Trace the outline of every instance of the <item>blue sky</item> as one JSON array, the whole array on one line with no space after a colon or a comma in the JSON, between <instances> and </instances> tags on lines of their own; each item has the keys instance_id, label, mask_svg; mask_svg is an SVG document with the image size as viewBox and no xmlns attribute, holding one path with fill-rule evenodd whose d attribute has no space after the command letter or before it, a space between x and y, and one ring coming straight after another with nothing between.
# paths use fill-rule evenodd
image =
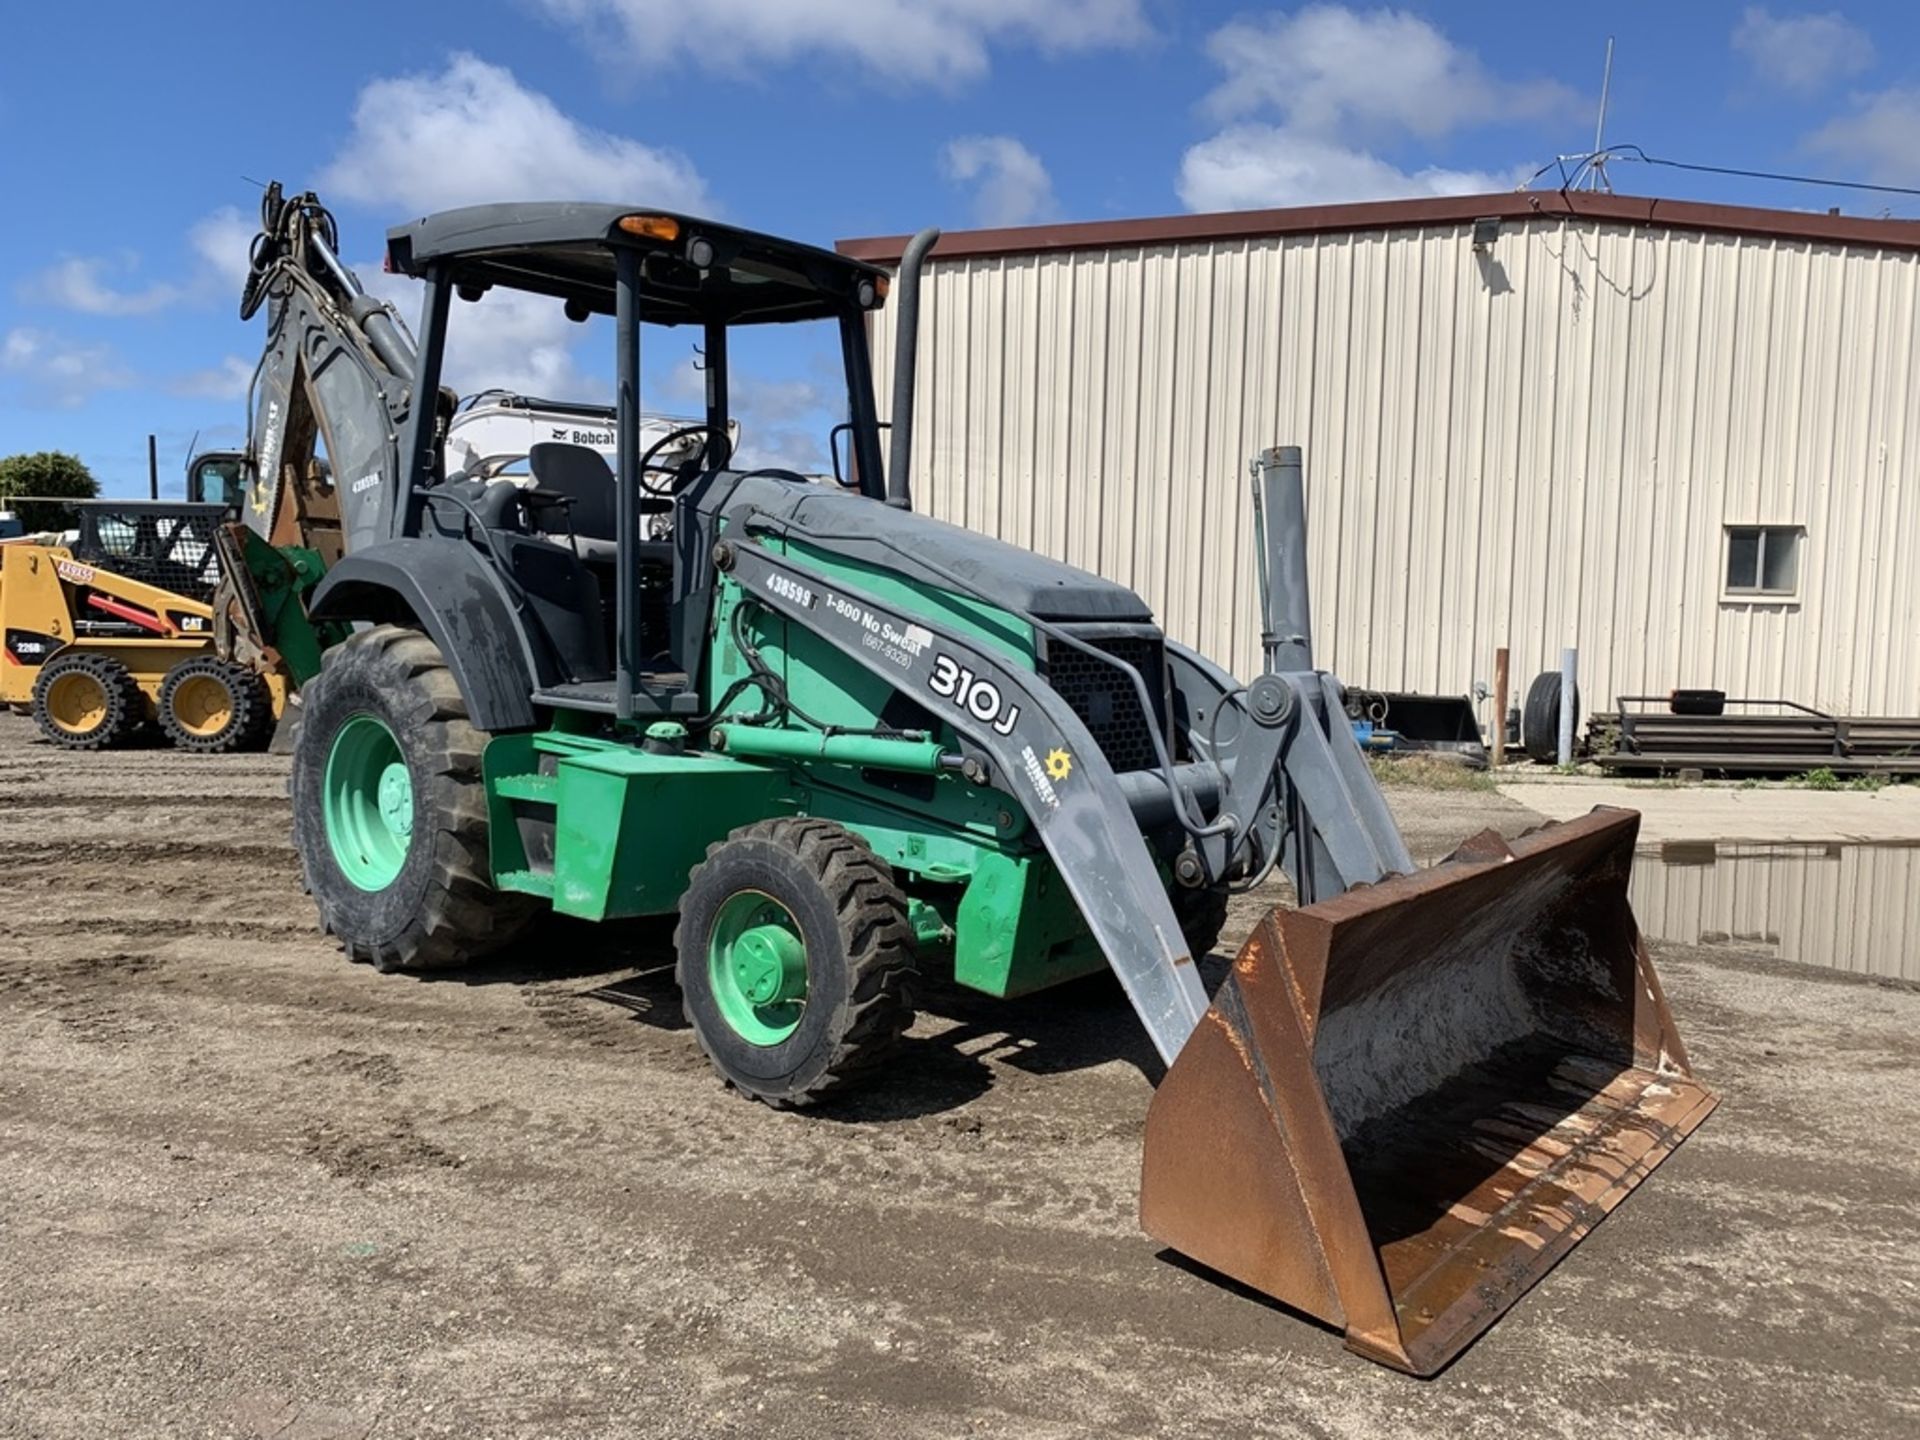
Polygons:
<instances>
[{"instance_id":1,"label":"blue sky","mask_svg":"<svg viewBox=\"0 0 1920 1440\"><path fill-rule=\"evenodd\" d=\"M578 198L664 202L815 241L911 230L1510 188L1540 164L1590 146L1605 38L1618 37L1608 139L1685 160L1920 186L1920 7L1892 0L1824 8L1669 3L1582 7L1495 3L1268 7L1152 0L338 0L326 6L96 4L10 7L0 69L0 170L8 203L0 233L0 453L51 448L81 453L113 494L145 491L145 434L160 435L163 484L178 487L188 443L238 444L261 321L237 320L238 275L263 179L316 187L338 215L349 261L375 263L386 225L433 208L491 199ZM609 367L604 338L536 307L489 300L459 320L456 382L600 399ZM798 337L743 358L738 390L750 447L762 458L820 465L827 414L822 360ZM1789 186L1616 164L1616 189L1745 203L1920 217L1920 197ZM687 403L684 355L653 384L660 403Z\"/></svg>"}]
</instances>

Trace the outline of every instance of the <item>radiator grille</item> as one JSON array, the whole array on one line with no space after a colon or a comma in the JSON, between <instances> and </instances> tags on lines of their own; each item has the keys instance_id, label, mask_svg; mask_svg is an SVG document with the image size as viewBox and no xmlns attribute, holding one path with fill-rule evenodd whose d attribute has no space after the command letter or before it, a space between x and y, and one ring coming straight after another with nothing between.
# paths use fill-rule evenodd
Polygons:
<instances>
[{"instance_id":1,"label":"radiator grille","mask_svg":"<svg viewBox=\"0 0 1920 1440\"><path fill-rule=\"evenodd\" d=\"M1150 768L1157 763L1150 726L1158 724L1144 712L1127 672L1056 640L1047 648L1046 679L1087 727L1110 766L1118 773ZM1161 707L1164 690L1164 645L1157 633L1136 635L1084 637L1090 646L1138 668L1157 712Z\"/></svg>"}]
</instances>

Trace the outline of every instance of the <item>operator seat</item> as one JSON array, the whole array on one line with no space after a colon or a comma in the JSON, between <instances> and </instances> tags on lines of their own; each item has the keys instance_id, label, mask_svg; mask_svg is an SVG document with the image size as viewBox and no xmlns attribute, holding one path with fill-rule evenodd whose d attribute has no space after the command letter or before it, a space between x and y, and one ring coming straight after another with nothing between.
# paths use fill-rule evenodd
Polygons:
<instances>
[{"instance_id":1,"label":"operator seat","mask_svg":"<svg viewBox=\"0 0 1920 1440\"><path fill-rule=\"evenodd\" d=\"M612 563L618 530L616 480L604 456L588 447L562 442L541 442L531 446L527 460L537 488L567 497L572 532L582 557ZM671 547L665 542L636 541L636 556L644 563L671 564ZM672 502L642 493L638 498L639 515L668 513Z\"/></svg>"},{"instance_id":2,"label":"operator seat","mask_svg":"<svg viewBox=\"0 0 1920 1440\"><path fill-rule=\"evenodd\" d=\"M615 477L601 454L587 447L561 442L546 442L533 444L529 452L529 467L537 487L570 500L569 517L576 538L612 541L617 535Z\"/></svg>"}]
</instances>

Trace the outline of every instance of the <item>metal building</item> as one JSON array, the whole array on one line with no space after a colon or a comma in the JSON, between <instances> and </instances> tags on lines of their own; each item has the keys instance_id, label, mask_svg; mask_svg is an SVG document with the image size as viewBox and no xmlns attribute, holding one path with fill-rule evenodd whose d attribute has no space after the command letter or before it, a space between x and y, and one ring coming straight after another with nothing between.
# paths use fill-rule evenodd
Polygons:
<instances>
[{"instance_id":1,"label":"metal building","mask_svg":"<svg viewBox=\"0 0 1920 1440\"><path fill-rule=\"evenodd\" d=\"M1274 443L1305 446L1319 663L1369 687L1459 694L1491 676L1495 647L1511 646L1515 689L1577 644L1587 708L1687 685L1863 713L1920 713L1920 224L1552 191L947 234L931 257L923 294L913 485L921 507L1131 584L1152 603L1169 632L1247 674L1258 667L1246 460ZM842 251L884 263L898 259L905 237L843 241ZM883 323L876 334L877 393L888 395L894 339Z\"/></svg>"}]
</instances>

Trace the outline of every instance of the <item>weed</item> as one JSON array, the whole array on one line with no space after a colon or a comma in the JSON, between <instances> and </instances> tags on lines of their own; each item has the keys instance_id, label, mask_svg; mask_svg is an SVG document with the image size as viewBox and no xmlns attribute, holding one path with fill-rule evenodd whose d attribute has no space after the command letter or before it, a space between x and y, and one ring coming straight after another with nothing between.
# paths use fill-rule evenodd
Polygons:
<instances>
[{"instance_id":1,"label":"weed","mask_svg":"<svg viewBox=\"0 0 1920 1440\"><path fill-rule=\"evenodd\" d=\"M1497 788L1493 777L1484 771L1470 769L1463 764L1417 755L1396 758L1368 757L1375 779L1382 785L1442 791L1472 791L1491 792Z\"/></svg>"}]
</instances>

